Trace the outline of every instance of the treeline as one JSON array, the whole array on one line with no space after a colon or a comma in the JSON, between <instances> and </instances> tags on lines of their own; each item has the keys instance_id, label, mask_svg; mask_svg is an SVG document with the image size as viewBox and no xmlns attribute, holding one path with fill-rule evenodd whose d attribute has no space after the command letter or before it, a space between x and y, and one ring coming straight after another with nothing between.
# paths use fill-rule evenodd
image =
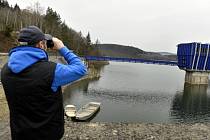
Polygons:
<instances>
[{"instance_id":1,"label":"treeline","mask_svg":"<svg viewBox=\"0 0 210 140\"><path fill-rule=\"evenodd\" d=\"M67 46L79 55L83 56L84 55L95 55L95 56L99 55L99 53L96 48L98 47L96 47L99 42L98 40L94 43L91 42L90 33L89 33L85 36L83 36L81 32L78 32L68 26L65 22L66 21L62 21L60 15L55 11L51 8L49 6L45 12L44 9L38 2L33 5L22 10L16 3L14 7L9 5L9 3L5 0L0 0L0 31L9 37L14 33L17 33L21 28L32 25L38 26L43 32L51 34L61 39L64 43Z\"/></svg>"}]
</instances>

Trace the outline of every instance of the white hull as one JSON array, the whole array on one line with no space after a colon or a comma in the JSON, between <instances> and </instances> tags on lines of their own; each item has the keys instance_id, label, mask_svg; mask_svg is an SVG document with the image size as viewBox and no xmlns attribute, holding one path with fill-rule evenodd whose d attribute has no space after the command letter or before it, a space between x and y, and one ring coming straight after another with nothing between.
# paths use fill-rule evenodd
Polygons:
<instances>
[{"instance_id":1,"label":"white hull","mask_svg":"<svg viewBox=\"0 0 210 140\"><path fill-rule=\"evenodd\" d=\"M76 119L79 120L85 121L86 120L90 118L98 111L100 107L100 103L96 102L90 102L84 106L80 109L79 110L76 114Z\"/></svg>"},{"instance_id":2,"label":"white hull","mask_svg":"<svg viewBox=\"0 0 210 140\"><path fill-rule=\"evenodd\" d=\"M65 113L67 117L75 117L76 115L76 107L73 105L66 105L65 108Z\"/></svg>"}]
</instances>

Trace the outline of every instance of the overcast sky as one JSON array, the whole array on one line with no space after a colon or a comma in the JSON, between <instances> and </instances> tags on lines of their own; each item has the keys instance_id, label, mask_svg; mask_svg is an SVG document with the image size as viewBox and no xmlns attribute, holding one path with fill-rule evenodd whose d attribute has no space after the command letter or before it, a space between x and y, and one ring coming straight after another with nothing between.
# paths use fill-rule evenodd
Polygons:
<instances>
[{"instance_id":1,"label":"overcast sky","mask_svg":"<svg viewBox=\"0 0 210 140\"><path fill-rule=\"evenodd\" d=\"M38 1L46 10L48 6L51 7L58 12L63 20L65 20L68 25L77 31L82 31L83 35L86 35L89 30L93 42L98 38L101 43L113 43L134 46L147 51L166 51L175 53L177 44L185 42L199 42L206 43L210 42L210 0L29 0L8 0L9 4L14 5L16 2L20 7L22 9L33 4Z\"/></svg>"}]
</instances>

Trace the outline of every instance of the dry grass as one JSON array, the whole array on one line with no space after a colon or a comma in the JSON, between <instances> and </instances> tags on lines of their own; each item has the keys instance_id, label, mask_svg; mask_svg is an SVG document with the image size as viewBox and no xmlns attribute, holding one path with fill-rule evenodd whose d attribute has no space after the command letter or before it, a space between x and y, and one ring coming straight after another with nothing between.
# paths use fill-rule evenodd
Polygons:
<instances>
[{"instance_id":1,"label":"dry grass","mask_svg":"<svg viewBox=\"0 0 210 140\"><path fill-rule=\"evenodd\" d=\"M4 121L9 119L9 111L5 95L2 85L0 85L0 121ZM4 56L0 55L0 67L1 69L6 62L7 64L8 56Z\"/></svg>"},{"instance_id":2,"label":"dry grass","mask_svg":"<svg viewBox=\"0 0 210 140\"><path fill-rule=\"evenodd\" d=\"M0 121L3 120L7 120L9 115L9 112L7 103L6 99L2 85L0 85ZM0 67L1 69L6 62L7 62L7 58L9 57L5 56L0 56Z\"/></svg>"},{"instance_id":3,"label":"dry grass","mask_svg":"<svg viewBox=\"0 0 210 140\"><path fill-rule=\"evenodd\" d=\"M6 62L7 64L8 56L1 56L0 54L0 67L1 69Z\"/></svg>"},{"instance_id":4,"label":"dry grass","mask_svg":"<svg viewBox=\"0 0 210 140\"><path fill-rule=\"evenodd\" d=\"M0 120L3 121L10 119L9 118L9 111L6 99L3 88L4 87L0 86Z\"/></svg>"}]
</instances>

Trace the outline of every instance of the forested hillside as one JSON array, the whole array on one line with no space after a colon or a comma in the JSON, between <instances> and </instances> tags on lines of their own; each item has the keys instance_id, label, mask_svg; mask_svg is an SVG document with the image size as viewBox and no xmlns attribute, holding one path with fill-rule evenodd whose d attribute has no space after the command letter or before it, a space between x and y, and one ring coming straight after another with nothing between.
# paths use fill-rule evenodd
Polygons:
<instances>
[{"instance_id":1,"label":"forested hillside","mask_svg":"<svg viewBox=\"0 0 210 140\"><path fill-rule=\"evenodd\" d=\"M20 8L17 3L15 6L10 6L10 4L5 0L0 0L0 51L2 52L6 52L15 45L15 41L17 38L18 31L22 28L30 25L34 25L39 27L39 28L43 30L43 32L51 34L61 39L65 44L67 46L74 50L74 52L80 55L86 55L88 54L97 55L97 53L96 49L93 49L95 45L91 42L90 34L89 33L85 36L80 32L78 32L73 29L66 24L65 21L62 21L60 15L55 11L51 8L49 6L45 12L44 9L38 2L31 6L26 8L27 9L20 9Z\"/></svg>"},{"instance_id":2,"label":"forested hillside","mask_svg":"<svg viewBox=\"0 0 210 140\"><path fill-rule=\"evenodd\" d=\"M105 56L117 57L130 58L137 58L153 60L167 60L176 61L176 54L164 53L168 55L163 55L160 53L152 52L148 52L141 50L141 49L130 46L127 46L115 44L98 44L97 47L98 52L99 50L100 55Z\"/></svg>"}]
</instances>

